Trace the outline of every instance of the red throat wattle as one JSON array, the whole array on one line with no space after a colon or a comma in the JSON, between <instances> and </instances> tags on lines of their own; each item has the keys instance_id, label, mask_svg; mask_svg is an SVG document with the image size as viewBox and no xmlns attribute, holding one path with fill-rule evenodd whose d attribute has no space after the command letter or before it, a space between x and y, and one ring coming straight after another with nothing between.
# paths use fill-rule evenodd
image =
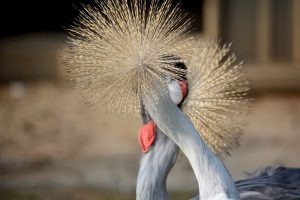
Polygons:
<instances>
[{"instance_id":1,"label":"red throat wattle","mask_svg":"<svg viewBox=\"0 0 300 200\"><path fill-rule=\"evenodd\" d=\"M147 153L153 144L155 140L156 132L156 124L152 121L151 121L146 124L144 124L140 130L139 135L139 141L141 148L143 152L143 153Z\"/></svg>"},{"instance_id":2,"label":"red throat wattle","mask_svg":"<svg viewBox=\"0 0 300 200\"><path fill-rule=\"evenodd\" d=\"M187 80L182 80L184 81L179 81L179 83L181 90L183 98L183 99L187 96L188 88L188 84Z\"/></svg>"},{"instance_id":3,"label":"red throat wattle","mask_svg":"<svg viewBox=\"0 0 300 200\"><path fill-rule=\"evenodd\" d=\"M146 124L143 125L139 132L139 142L143 153L147 153L151 148L155 141L156 136L156 132L157 126L154 122L155 121L151 121ZM179 81L179 83L181 90L183 98L185 98L187 94L188 90L188 84L187 80L182 80L184 81Z\"/></svg>"}]
</instances>

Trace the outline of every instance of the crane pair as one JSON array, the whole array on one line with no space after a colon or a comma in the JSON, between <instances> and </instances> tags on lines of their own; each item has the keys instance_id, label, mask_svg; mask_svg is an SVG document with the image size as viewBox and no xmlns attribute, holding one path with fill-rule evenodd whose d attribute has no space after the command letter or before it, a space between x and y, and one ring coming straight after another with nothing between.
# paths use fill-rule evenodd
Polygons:
<instances>
[{"instance_id":1,"label":"crane pair","mask_svg":"<svg viewBox=\"0 0 300 200\"><path fill-rule=\"evenodd\" d=\"M87 101L94 105L102 105L114 112L124 113L141 113L144 125L140 134L140 143L145 154L142 159L137 182L137 200L168 200L166 189L166 178L176 160L179 149L186 155L193 169L198 182L199 194L198 199L212 200L250 198L265 199L270 197L260 191L247 190L240 193L226 168L219 157L226 154L237 145L241 132L242 121L240 116L247 113L249 100L246 96L249 89L249 83L244 75L242 64L235 64L236 56L228 54L229 47L221 47L215 42L208 42L192 38L188 35L191 25L191 20L187 18L178 5L174 5L171 0L162 1L158 0L149 1L145 0L125 0L113 1L96 1L93 6L89 5L83 6L79 16L69 30L69 36L65 59L68 69L71 85L78 89ZM300 196L299 187L292 191L296 198ZM300 175L297 169L293 175ZM249 184L258 183L250 180Z\"/></svg>"}]
</instances>

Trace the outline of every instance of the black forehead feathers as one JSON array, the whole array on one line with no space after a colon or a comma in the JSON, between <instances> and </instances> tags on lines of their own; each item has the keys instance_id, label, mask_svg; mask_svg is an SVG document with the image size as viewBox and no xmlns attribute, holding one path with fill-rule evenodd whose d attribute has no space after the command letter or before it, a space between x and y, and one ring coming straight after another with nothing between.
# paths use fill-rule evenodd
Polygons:
<instances>
[{"instance_id":1,"label":"black forehead feathers","mask_svg":"<svg viewBox=\"0 0 300 200\"><path fill-rule=\"evenodd\" d=\"M162 60L163 63L167 63L173 67L176 68L174 71L171 69L165 69L168 71L172 73L179 73L176 69L180 69L181 73L178 75L181 80L185 80L187 79L186 77L187 71L186 73L187 68L183 60L179 57L175 55L167 54L161 56Z\"/></svg>"}]
</instances>

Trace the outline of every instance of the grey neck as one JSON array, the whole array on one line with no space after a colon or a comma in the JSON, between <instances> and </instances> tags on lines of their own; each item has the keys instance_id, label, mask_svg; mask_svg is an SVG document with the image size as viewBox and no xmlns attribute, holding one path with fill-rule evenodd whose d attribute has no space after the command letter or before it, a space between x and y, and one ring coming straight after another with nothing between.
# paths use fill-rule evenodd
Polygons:
<instances>
[{"instance_id":1,"label":"grey neck","mask_svg":"<svg viewBox=\"0 0 300 200\"><path fill-rule=\"evenodd\" d=\"M178 146L158 129L157 128L156 140L153 146L150 151L143 155L140 165L140 169L138 174L136 192L136 200L169 200L166 188L166 183L167 177L176 160L178 152Z\"/></svg>"},{"instance_id":2,"label":"grey neck","mask_svg":"<svg viewBox=\"0 0 300 200\"><path fill-rule=\"evenodd\" d=\"M171 100L167 95L159 99L155 107L145 105L147 110L154 121L162 131L164 133L178 145L188 159L194 171L198 182L199 192L199 199L212 200L238 200L240 199L232 178L223 164L208 147L201 138L191 122L179 109Z\"/></svg>"}]
</instances>

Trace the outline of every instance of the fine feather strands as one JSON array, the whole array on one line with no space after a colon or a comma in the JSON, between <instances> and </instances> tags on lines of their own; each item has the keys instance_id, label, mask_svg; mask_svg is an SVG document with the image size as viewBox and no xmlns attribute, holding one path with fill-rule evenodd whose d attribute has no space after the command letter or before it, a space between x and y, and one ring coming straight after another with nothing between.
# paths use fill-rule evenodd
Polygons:
<instances>
[{"instance_id":1,"label":"fine feather strands","mask_svg":"<svg viewBox=\"0 0 300 200\"><path fill-rule=\"evenodd\" d=\"M116 1L104 0L103 1L97 0L93 6L89 5L85 6L80 12L78 19L69 30L69 36L68 43L64 59L68 68L68 73L71 86L80 90L87 103L98 106L100 105L105 106L106 110L123 114L130 113L139 113L140 101L142 101L154 106L159 93L168 94L165 85L165 80L169 77L177 78L178 74L184 73L178 69L174 68L173 64L176 60L165 60L164 55L177 55L188 47L190 39L185 35L188 33L190 22L182 12L178 5L173 6L171 0L159 1L161 0L154 0L149 2L146 0L120 0Z\"/></svg>"},{"instance_id":2,"label":"fine feather strands","mask_svg":"<svg viewBox=\"0 0 300 200\"><path fill-rule=\"evenodd\" d=\"M173 66L178 62L179 57L186 57L183 52L188 52L192 40L186 35L190 28L190 21L177 5L173 7L172 0L161 1L157 0L150 1L144 0L119 0L115 1L105 0L97 0L93 6L89 5L83 7L77 20L69 29L69 37L64 59L66 65L71 86L79 90L87 103L97 106L103 106L108 111L124 114L140 112L140 103L143 102L154 107L159 96L168 94L166 82L170 77L175 79L180 77L185 71ZM247 105L249 101L246 97L249 87L249 83L244 75L242 65L240 64L235 65L235 56L228 56L228 47L219 47L216 42L207 42L201 41L193 51L193 55L187 64L188 72L189 93L183 104L183 110L192 121L194 125L205 141L219 156L226 154L237 145L241 132L242 119L241 115L247 114Z\"/></svg>"},{"instance_id":3,"label":"fine feather strands","mask_svg":"<svg viewBox=\"0 0 300 200\"><path fill-rule=\"evenodd\" d=\"M228 155L230 150L237 146L242 132L241 128L244 124L244 117L249 111L250 99L246 97L251 85L246 77L242 64L234 64L237 58L233 55L229 55L229 46L220 47L217 42L208 42L200 40L195 48L191 59L188 65L189 94L183 105L183 110L191 120L202 137L215 153L220 156Z\"/></svg>"}]
</instances>

